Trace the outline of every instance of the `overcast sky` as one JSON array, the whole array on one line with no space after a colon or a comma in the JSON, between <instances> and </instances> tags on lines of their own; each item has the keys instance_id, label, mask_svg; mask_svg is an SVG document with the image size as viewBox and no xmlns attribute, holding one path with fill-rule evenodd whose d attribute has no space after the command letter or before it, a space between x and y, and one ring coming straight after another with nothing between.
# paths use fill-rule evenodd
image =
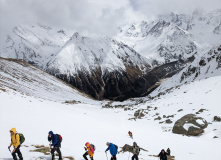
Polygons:
<instances>
[{"instance_id":1,"label":"overcast sky","mask_svg":"<svg viewBox=\"0 0 221 160\"><path fill-rule=\"evenodd\" d=\"M65 28L77 30L79 32L85 34L89 33L100 34L112 34L113 30L120 24L141 20L151 19L157 15L162 14L173 12L180 13L192 13L193 10L197 8L202 8L209 11L220 8L221 10L221 0L0 0L0 33L4 33L9 32L13 26L29 23L30 24L40 23L45 24L51 26L56 26L60 28Z\"/></svg>"}]
</instances>

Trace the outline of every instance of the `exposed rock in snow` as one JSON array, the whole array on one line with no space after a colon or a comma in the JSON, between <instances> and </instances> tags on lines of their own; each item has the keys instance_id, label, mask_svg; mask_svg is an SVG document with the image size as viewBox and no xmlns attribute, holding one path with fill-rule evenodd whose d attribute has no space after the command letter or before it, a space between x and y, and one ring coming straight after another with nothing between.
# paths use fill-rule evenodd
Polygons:
<instances>
[{"instance_id":1,"label":"exposed rock in snow","mask_svg":"<svg viewBox=\"0 0 221 160\"><path fill-rule=\"evenodd\" d=\"M204 132L204 130L207 126L208 125L207 121L200 117L195 117L197 116L193 114L189 114L184 116L183 117L176 121L173 127L173 133L186 135L197 136Z\"/></svg>"}]
</instances>

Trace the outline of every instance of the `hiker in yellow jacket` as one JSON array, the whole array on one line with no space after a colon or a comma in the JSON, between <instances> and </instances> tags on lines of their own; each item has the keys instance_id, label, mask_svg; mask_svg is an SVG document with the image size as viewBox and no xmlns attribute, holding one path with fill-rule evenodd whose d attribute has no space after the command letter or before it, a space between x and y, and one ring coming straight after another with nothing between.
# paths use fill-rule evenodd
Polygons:
<instances>
[{"instance_id":1,"label":"hiker in yellow jacket","mask_svg":"<svg viewBox=\"0 0 221 160\"><path fill-rule=\"evenodd\" d=\"M17 133L16 135L16 128L12 128L10 131L11 138L11 142L9 147L8 148L10 151L10 147L13 146L14 148L13 152L12 150L12 155L14 160L17 160L16 152L17 153L20 160L23 160L22 153L20 151L20 137Z\"/></svg>"}]
</instances>

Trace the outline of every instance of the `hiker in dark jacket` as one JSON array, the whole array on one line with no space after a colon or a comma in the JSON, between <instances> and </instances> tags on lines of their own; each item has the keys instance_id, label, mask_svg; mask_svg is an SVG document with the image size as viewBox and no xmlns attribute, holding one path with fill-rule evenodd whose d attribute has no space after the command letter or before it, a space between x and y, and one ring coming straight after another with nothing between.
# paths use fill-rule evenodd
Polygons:
<instances>
[{"instance_id":1,"label":"hiker in dark jacket","mask_svg":"<svg viewBox=\"0 0 221 160\"><path fill-rule=\"evenodd\" d=\"M132 156L132 160L136 159L134 160L136 160L140 159L138 157L140 150L136 142L134 142L133 145L133 154L135 155Z\"/></svg>"},{"instance_id":2,"label":"hiker in dark jacket","mask_svg":"<svg viewBox=\"0 0 221 160\"><path fill-rule=\"evenodd\" d=\"M166 150L162 149L158 156L159 158L160 156L160 160L167 160L167 157L168 153L164 151Z\"/></svg>"},{"instance_id":3,"label":"hiker in dark jacket","mask_svg":"<svg viewBox=\"0 0 221 160\"><path fill-rule=\"evenodd\" d=\"M167 152L170 157L171 150L170 152L170 148L169 149L168 147Z\"/></svg>"},{"instance_id":4,"label":"hiker in dark jacket","mask_svg":"<svg viewBox=\"0 0 221 160\"><path fill-rule=\"evenodd\" d=\"M117 160L116 156L117 152L117 149L115 145L109 142L108 142L105 144L109 147L105 150L105 152L109 150L110 150L111 158L111 160Z\"/></svg>"},{"instance_id":5,"label":"hiker in dark jacket","mask_svg":"<svg viewBox=\"0 0 221 160\"><path fill-rule=\"evenodd\" d=\"M61 145L58 135L55 134L51 131L50 131L48 136L48 140L49 142L52 141L52 144L49 144L50 148L51 148L52 160L54 160L55 159L54 154L55 150L59 155L59 160L62 160L62 157L60 149Z\"/></svg>"}]
</instances>

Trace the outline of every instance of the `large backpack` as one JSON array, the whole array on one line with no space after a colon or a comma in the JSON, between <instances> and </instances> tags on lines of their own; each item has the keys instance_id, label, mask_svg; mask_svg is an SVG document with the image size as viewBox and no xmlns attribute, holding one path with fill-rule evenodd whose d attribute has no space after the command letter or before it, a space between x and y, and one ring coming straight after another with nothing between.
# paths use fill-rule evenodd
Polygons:
<instances>
[{"instance_id":1,"label":"large backpack","mask_svg":"<svg viewBox=\"0 0 221 160\"><path fill-rule=\"evenodd\" d=\"M119 146L115 145L116 150L118 151L118 147Z\"/></svg>"},{"instance_id":2,"label":"large backpack","mask_svg":"<svg viewBox=\"0 0 221 160\"><path fill-rule=\"evenodd\" d=\"M61 143L63 139L61 135L59 134L55 134L58 136L59 140L60 144Z\"/></svg>"},{"instance_id":3,"label":"large backpack","mask_svg":"<svg viewBox=\"0 0 221 160\"><path fill-rule=\"evenodd\" d=\"M94 151L95 151L96 148L94 144L90 144Z\"/></svg>"},{"instance_id":4,"label":"large backpack","mask_svg":"<svg viewBox=\"0 0 221 160\"><path fill-rule=\"evenodd\" d=\"M16 133L15 135L15 139L17 134L18 134L20 138L20 146L25 140L25 138L23 134L21 133Z\"/></svg>"}]
</instances>

